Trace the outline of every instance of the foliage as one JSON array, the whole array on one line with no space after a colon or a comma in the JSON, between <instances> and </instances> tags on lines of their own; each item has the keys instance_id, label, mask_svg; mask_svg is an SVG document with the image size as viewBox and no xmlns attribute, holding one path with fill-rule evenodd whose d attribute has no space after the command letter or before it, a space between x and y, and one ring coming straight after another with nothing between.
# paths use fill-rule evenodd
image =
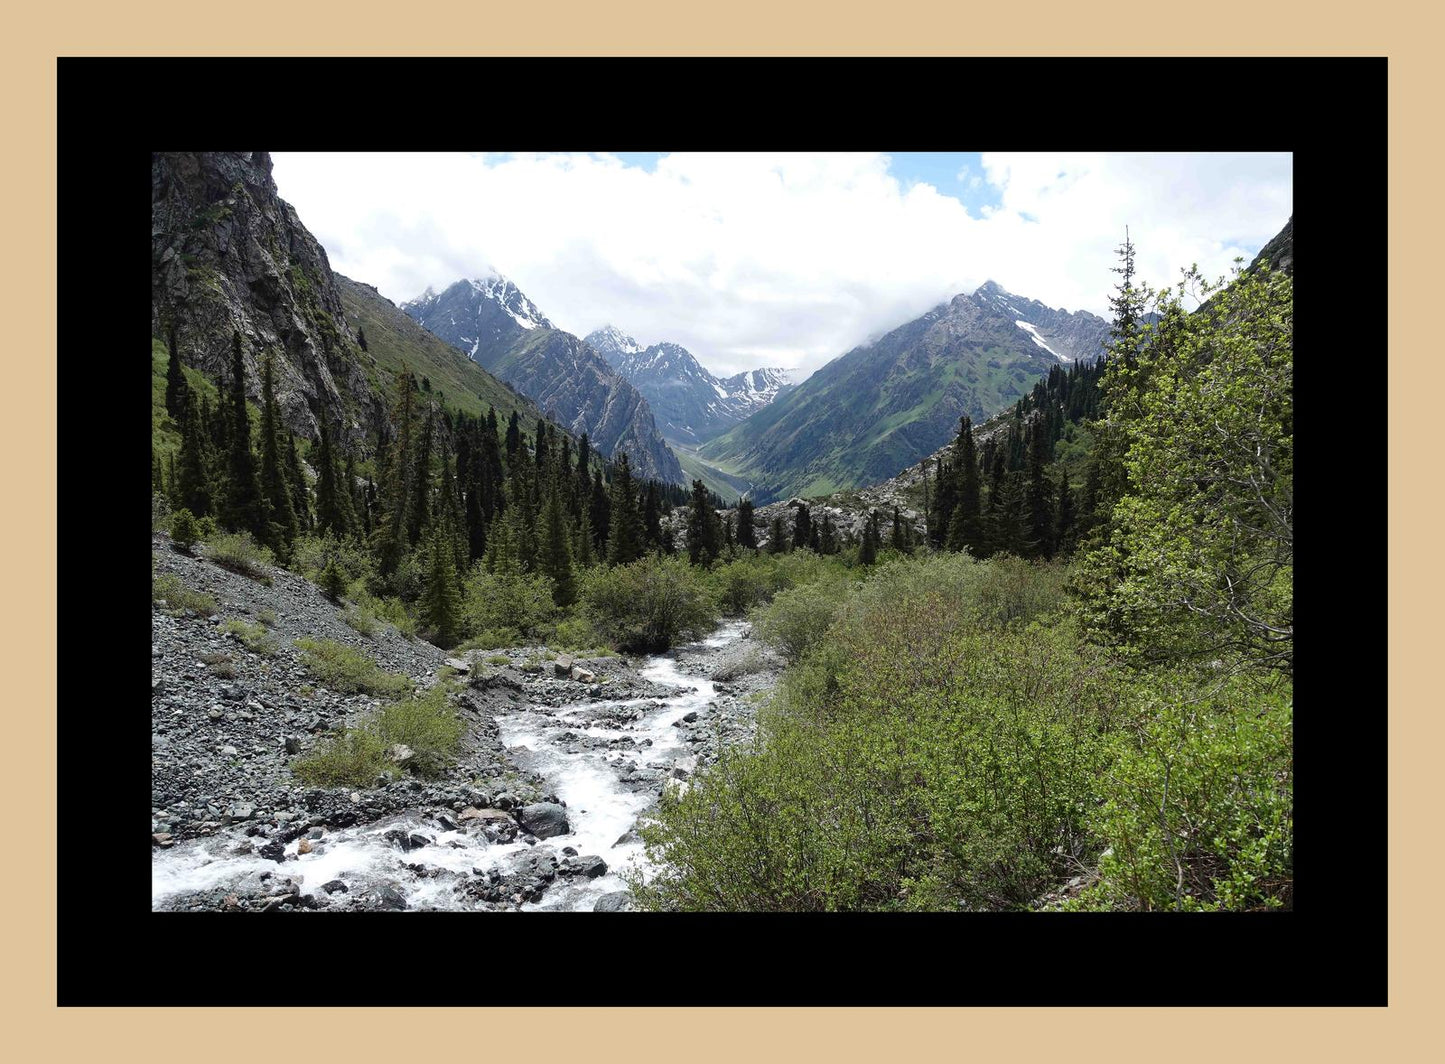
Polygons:
<instances>
[{"instance_id":1,"label":"foliage","mask_svg":"<svg viewBox=\"0 0 1445 1064\"><path fill-rule=\"evenodd\" d=\"M778 650L788 662L797 662L825 637L841 604L845 583L836 579L809 584L778 593L770 605L757 609L751 617L758 637Z\"/></svg>"},{"instance_id":2,"label":"foliage","mask_svg":"<svg viewBox=\"0 0 1445 1064\"><path fill-rule=\"evenodd\" d=\"M385 707L378 714L375 723L376 732L387 746L399 743L411 748L414 756L405 763L408 770L427 777L439 776L452 764L466 727L450 704L448 687L440 682L414 698L400 700Z\"/></svg>"},{"instance_id":3,"label":"foliage","mask_svg":"<svg viewBox=\"0 0 1445 1064\"><path fill-rule=\"evenodd\" d=\"M365 787L374 785L379 777L387 772L388 764L385 758L386 743L372 730L364 728L351 728L322 742L314 749L292 763L292 771L297 778L309 786L326 787ZM397 775L393 767L390 775Z\"/></svg>"},{"instance_id":4,"label":"foliage","mask_svg":"<svg viewBox=\"0 0 1445 1064\"><path fill-rule=\"evenodd\" d=\"M363 693L394 697L411 689L411 681L406 676L381 670L372 659L363 653L334 640L303 638L293 641L300 653L301 664L320 682L334 691L345 694Z\"/></svg>"},{"instance_id":5,"label":"foliage","mask_svg":"<svg viewBox=\"0 0 1445 1064\"><path fill-rule=\"evenodd\" d=\"M716 620L716 607L704 575L681 558L652 555L629 565L593 570L584 577L581 594L587 615L597 632L619 649L633 651L662 651L685 639L703 634Z\"/></svg>"},{"instance_id":6,"label":"foliage","mask_svg":"<svg viewBox=\"0 0 1445 1064\"><path fill-rule=\"evenodd\" d=\"M1129 726L1113 737L1111 764L1099 787L1102 803L1090 814L1090 825L1109 848L1100 863L1100 881L1081 898L1080 906L1139 909L1230 910L1292 908L1293 809L1292 692L1288 683L1262 690L1238 676L1200 694L1195 683L1174 674L1158 679Z\"/></svg>"},{"instance_id":7,"label":"foliage","mask_svg":"<svg viewBox=\"0 0 1445 1064\"><path fill-rule=\"evenodd\" d=\"M227 569L249 577L269 586L272 582L271 569L275 559L268 548L258 545L248 532L219 534L206 545L206 556L215 563Z\"/></svg>"},{"instance_id":8,"label":"foliage","mask_svg":"<svg viewBox=\"0 0 1445 1064\"><path fill-rule=\"evenodd\" d=\"M168 612L176 613L192 612L204 616L214 616L218 611L218 605L212 596L192 589L183 584L178 576L167 573L152 576L152 599L153 605L165 603Z\"/></svg>"},{"instance_id":9,"label":"foliage","mask_svg":"<svg viewBox=\"0 0 1445 1064\"><path fill-rule=\"evenodd\" d=\"M363 636L370 637L374 635L377 627L377 620L375 616L370 610L352 605L342 615L343 622Z\"/></svg>"},{"instance_id":10,"label":"foliage","mask_svg":"<svg viewBox=\"0 0 1445 1064\"><path fill-rule=\"evenodd\" d=\"M249 651L265 656L274 656L279 648L262 624L251 624L242 620L233 618L222 623L220 630L222 634L235 636Z\"/></svg>"},{"instance_id":11,"label":"foliage","mask_svg":"<svg viewBox=\"0 0 1445 1064\"><path fill-rule=\"evenodd\" d=\"M192 512L184 507L172 514L170 522L170 533L172 541L180 550L190 553L192 547L200 538L200 530L197 522Z\"/></svg>"},{"instance_id":12,"label":"foliage","mask_svg":"<svg viewBox=\"0 0 1445 1064\"><path fill-rule=\"evenodd\" d=\"M472 641L484 633L492 633L489 646L511 645L543 635L549 628L557 612L553 597L553 581L540 574L526 574L514 567L506 567L492 573L479 563L474 565L464 585L462 608L462 631L465 638Z\"/></svg>"}]
</instances>

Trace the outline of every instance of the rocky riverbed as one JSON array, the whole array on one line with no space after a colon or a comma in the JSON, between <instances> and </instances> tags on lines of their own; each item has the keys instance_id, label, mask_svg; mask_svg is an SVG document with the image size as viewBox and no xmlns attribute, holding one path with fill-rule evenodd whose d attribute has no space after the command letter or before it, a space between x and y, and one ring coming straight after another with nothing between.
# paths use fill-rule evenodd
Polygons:
<instances>
[{"instance_id":1,"label":"rocky riverbed","mask_svg":"<svg viewBox=\"0 0 1445 1064\"><path fill-rule=\"evenodd\" d=\"M613 909L630 907L620 871L646 863L635 829L667 787L682 787L715 760L720 749L752 735L757 700L775 681L780 662L738 622L729 622L700 642L651 658L595 657L572 659L535 646L471 652L458 658L381 623L367 636L344 623L342 612L306 581L278 569L269 586L174 550L162 536L153 546L156 574L174 573L187 587L213 596L218 611L211 617L155 604L152 615L152 906L156 910ZM458 763L443 780L407 779L355 790L302 786L289 766L335 729L357 723L381 704L374 698L326 691L303 668L291 641L302 636L331 639L355 647L423 689L452 667L466 684L454 700L467 729ZM266 633L252 648L225 627L236 619Z\"/></svg>"}]
</instances>

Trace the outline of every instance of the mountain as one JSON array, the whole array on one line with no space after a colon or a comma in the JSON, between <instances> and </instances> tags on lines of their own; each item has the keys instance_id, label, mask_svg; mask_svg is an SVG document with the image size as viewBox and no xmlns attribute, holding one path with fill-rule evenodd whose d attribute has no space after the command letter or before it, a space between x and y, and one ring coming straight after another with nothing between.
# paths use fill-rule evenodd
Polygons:
<instances>
[{"instance_id":1,"label":"mountain","mask_svg":"<svg viewBox=\"0 0 1445 1064\"><path fill-rule=\"evenodd\" d=\"M183 361L216 382L229 375L233 331L241 331L248 395L259 398L261 359L266 351L273 352L277 399L288 429L304 438L318 438L317 416L325 414L333 431L353 449L385 427L396 373L404 367L456 409L479 415L491 404L505 423L514 410L532 426L542 413L534 403L417 325L373 287L332 272L326 252L278 193L266 152L152 153L152 336L164 342L173 324ZM365 349L357 341L358 331L368 337Z\"/></svg>"},{"instance_id":2,"label":"mountain","mask_svg":"<svg viewBox=\"0 0 1445 1064\"><path fill-rule=\"evenodd\" d=\"M1096 357L1108 338L1109 323L1096 315L1053 308L1011 293L989 280L972 294L962 294L869 343L833 360L804 382L732 429L697 448L699 457L722 471L755 482L754 498L761 503L790 496L816 496L883 480L934 451L952 437L962 414L981 422L1021 398L1050 367Z\"/></svg>"},{"instance_id":3,"label":"mountain","mask_svg":"<svg viewBox=\"0 0 1445 1064\"><path fill-rule=\"evenodd\" d=\"M262 353L273 351L277 399L285 422L292 431L312 439L318 435L316 417L320 412L354 440L377 429L384 419L385 403L367 381L367 359L344 324L345 310L324 249L301 223L296 211L278 196L269 155L264 152L157 152L152 154L152 336L164 339L173 327L183 362L218 380L229 374L233 332L241 332L249 395L258 396Z\"/></svg>"},{"instance_id":4,"label":"mountain","mask_svg":"<svg viewBox=\"0 0 1445 1064\"><path fill-rule=\"evenodd\" d=\"M585 340L646 397L654 412L663 437L675 445L694 446L711 439L772 402L790 384L785 370L769 369L749 370L721 380L708 371L686 348L666 341L645 347L610 324L588 335Z\"/></svg>"},{"instance_id":5,"label":"mountain","mask_svg":"<svg viewBox=\"0 0 1445 1064\"><path fill-rule=\"evenodd\" d=\"M657 428L649 402L587 342L556 328L511 281L494 273L484 278L457 281L439 293L430 289L400 307L417 324L468 355L476 363L532 399L550 417L576 436L586 431L591 443L603 454L628 453L635 475L683 484L686 475Z\"/></svg>"}]
</instances>

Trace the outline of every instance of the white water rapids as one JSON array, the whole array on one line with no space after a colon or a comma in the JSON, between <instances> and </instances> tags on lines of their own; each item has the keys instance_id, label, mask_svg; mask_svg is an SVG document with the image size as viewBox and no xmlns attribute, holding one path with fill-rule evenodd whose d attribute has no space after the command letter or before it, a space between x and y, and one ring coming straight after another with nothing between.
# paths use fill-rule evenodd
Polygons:
<instances>
[{"instance_id":1,"label":"white water rapids","mask_svg":"<svg viewBox=\"0 0 1445 1064\"><path fill-rule=\"evenodd\" d=\"M667 768L690 753L673 724L717 697L712 681L680 672L672 655L650 657L640 675L659 684L691 689L672 698L573 703L559 708L525 705L497 717L502 741L521 770L543 776L542 793L555 793L565 804L571 832L528 845L522 841L492 844L479 829L444 831L419 808L354 827L330 830L312 844L312 852L298 855L299 839L286 844L287 859L281 864L255 854L236 855L229 852L244 836L235 828L152 852L152 908L157 909L173 896L255 882L262 872L301 881L300 894L316 894L324 884L339 878L351 885L386 882L404 896L409 910L466 910L486 907L454 888L472 873L507 866L516 854L547 847L560 862L563 847L572 847L580 856L599 855L609 866L606 875L593 879L557 877L537 902L523 905L526 911L559 910L590 911L601 895L627 889L618 872L630 866L651 874L640 842L617 843L655 798L651 788L635 794L621 783L611 761L635 761L640 767L658 764ZM607 739L631 736L635 746L622 749L597 748L568 753L555 739L568 732ZM643 707L641 718L619 726L594 724L599 708ZM433 844L403 852L384 837L392 829L421 832L434 839ZM747 625L740 621L723 625L699 645L715 651L737 640ZM409 864L456 874L432 878L415 873Z\"/></svg>"}]
</instances>

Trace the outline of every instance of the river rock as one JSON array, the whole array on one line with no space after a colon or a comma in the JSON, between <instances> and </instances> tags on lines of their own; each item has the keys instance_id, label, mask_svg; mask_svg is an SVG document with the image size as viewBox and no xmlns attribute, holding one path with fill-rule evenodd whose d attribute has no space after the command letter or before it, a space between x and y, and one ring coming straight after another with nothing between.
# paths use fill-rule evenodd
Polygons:
<instances>
[{"instance_id":1,"label":"river rock","mask_svg":"<svg viewBox=\"0 0 1445 1064\"><path fill-rule=\"evenodd\" d=\"M462 674L466 674L470 672L470 664L466 660L459 658L448 658L444 660L444 665L453 669L457 672Z\"/></svg>"},{"instance_id":2,"label":"river rock","mask_svg":"<svg viewBox=\"0 0 1445 1064\"><path fill-rule=\"evenodd\" d=\"M575 876L589 878L597 878L606 874L608 867L606 863L599 855L585 855L571 859L559 868L559 874L566 876Z\"/></svg>"},{"instance_id":3,"label":"river rock","mask_svg":"<svg viewBox=\"0 0 1445 1064\"><path fill-rule=\"evenodd\" d=\"M574 669L573 660L570 656L562 655L557 658L554 662L554 671L556 676L563 678L570 677Z\"/></svg>"},{"instance_id":4,"label":"river rock","mask_svg":"<svg viewBox=\"0 0 1445 1064\"><path fill-rule=\"evenodd\" d=\"M594 683L596 678L594 673L575 665L570 668L570 679L586 684L590 684Z\"/></svg>"},{"instance_id":5,"label":"river rock","mask_svg":"<svg viewBox=\"0 0 1445 1064\"><path fill-rule=\"evenodd\" d=\"M520 824L528 831L540 838L548 838L569 833L571 829L566 813L562 806L549 802L541 802L525 806L518 811L517 818Z\"/></svg>"},{"instance_id":6,"label":"river rock","mask_svg":"<svg viewBox=\"0 0 1445 1064\"><path fill-rule=\"evenodd\" d=\"M598 899L593 908L593 912L611 912L636 911L630 892L626 891L620 891L607 894Z\"/></svg>"}]
</instances>

